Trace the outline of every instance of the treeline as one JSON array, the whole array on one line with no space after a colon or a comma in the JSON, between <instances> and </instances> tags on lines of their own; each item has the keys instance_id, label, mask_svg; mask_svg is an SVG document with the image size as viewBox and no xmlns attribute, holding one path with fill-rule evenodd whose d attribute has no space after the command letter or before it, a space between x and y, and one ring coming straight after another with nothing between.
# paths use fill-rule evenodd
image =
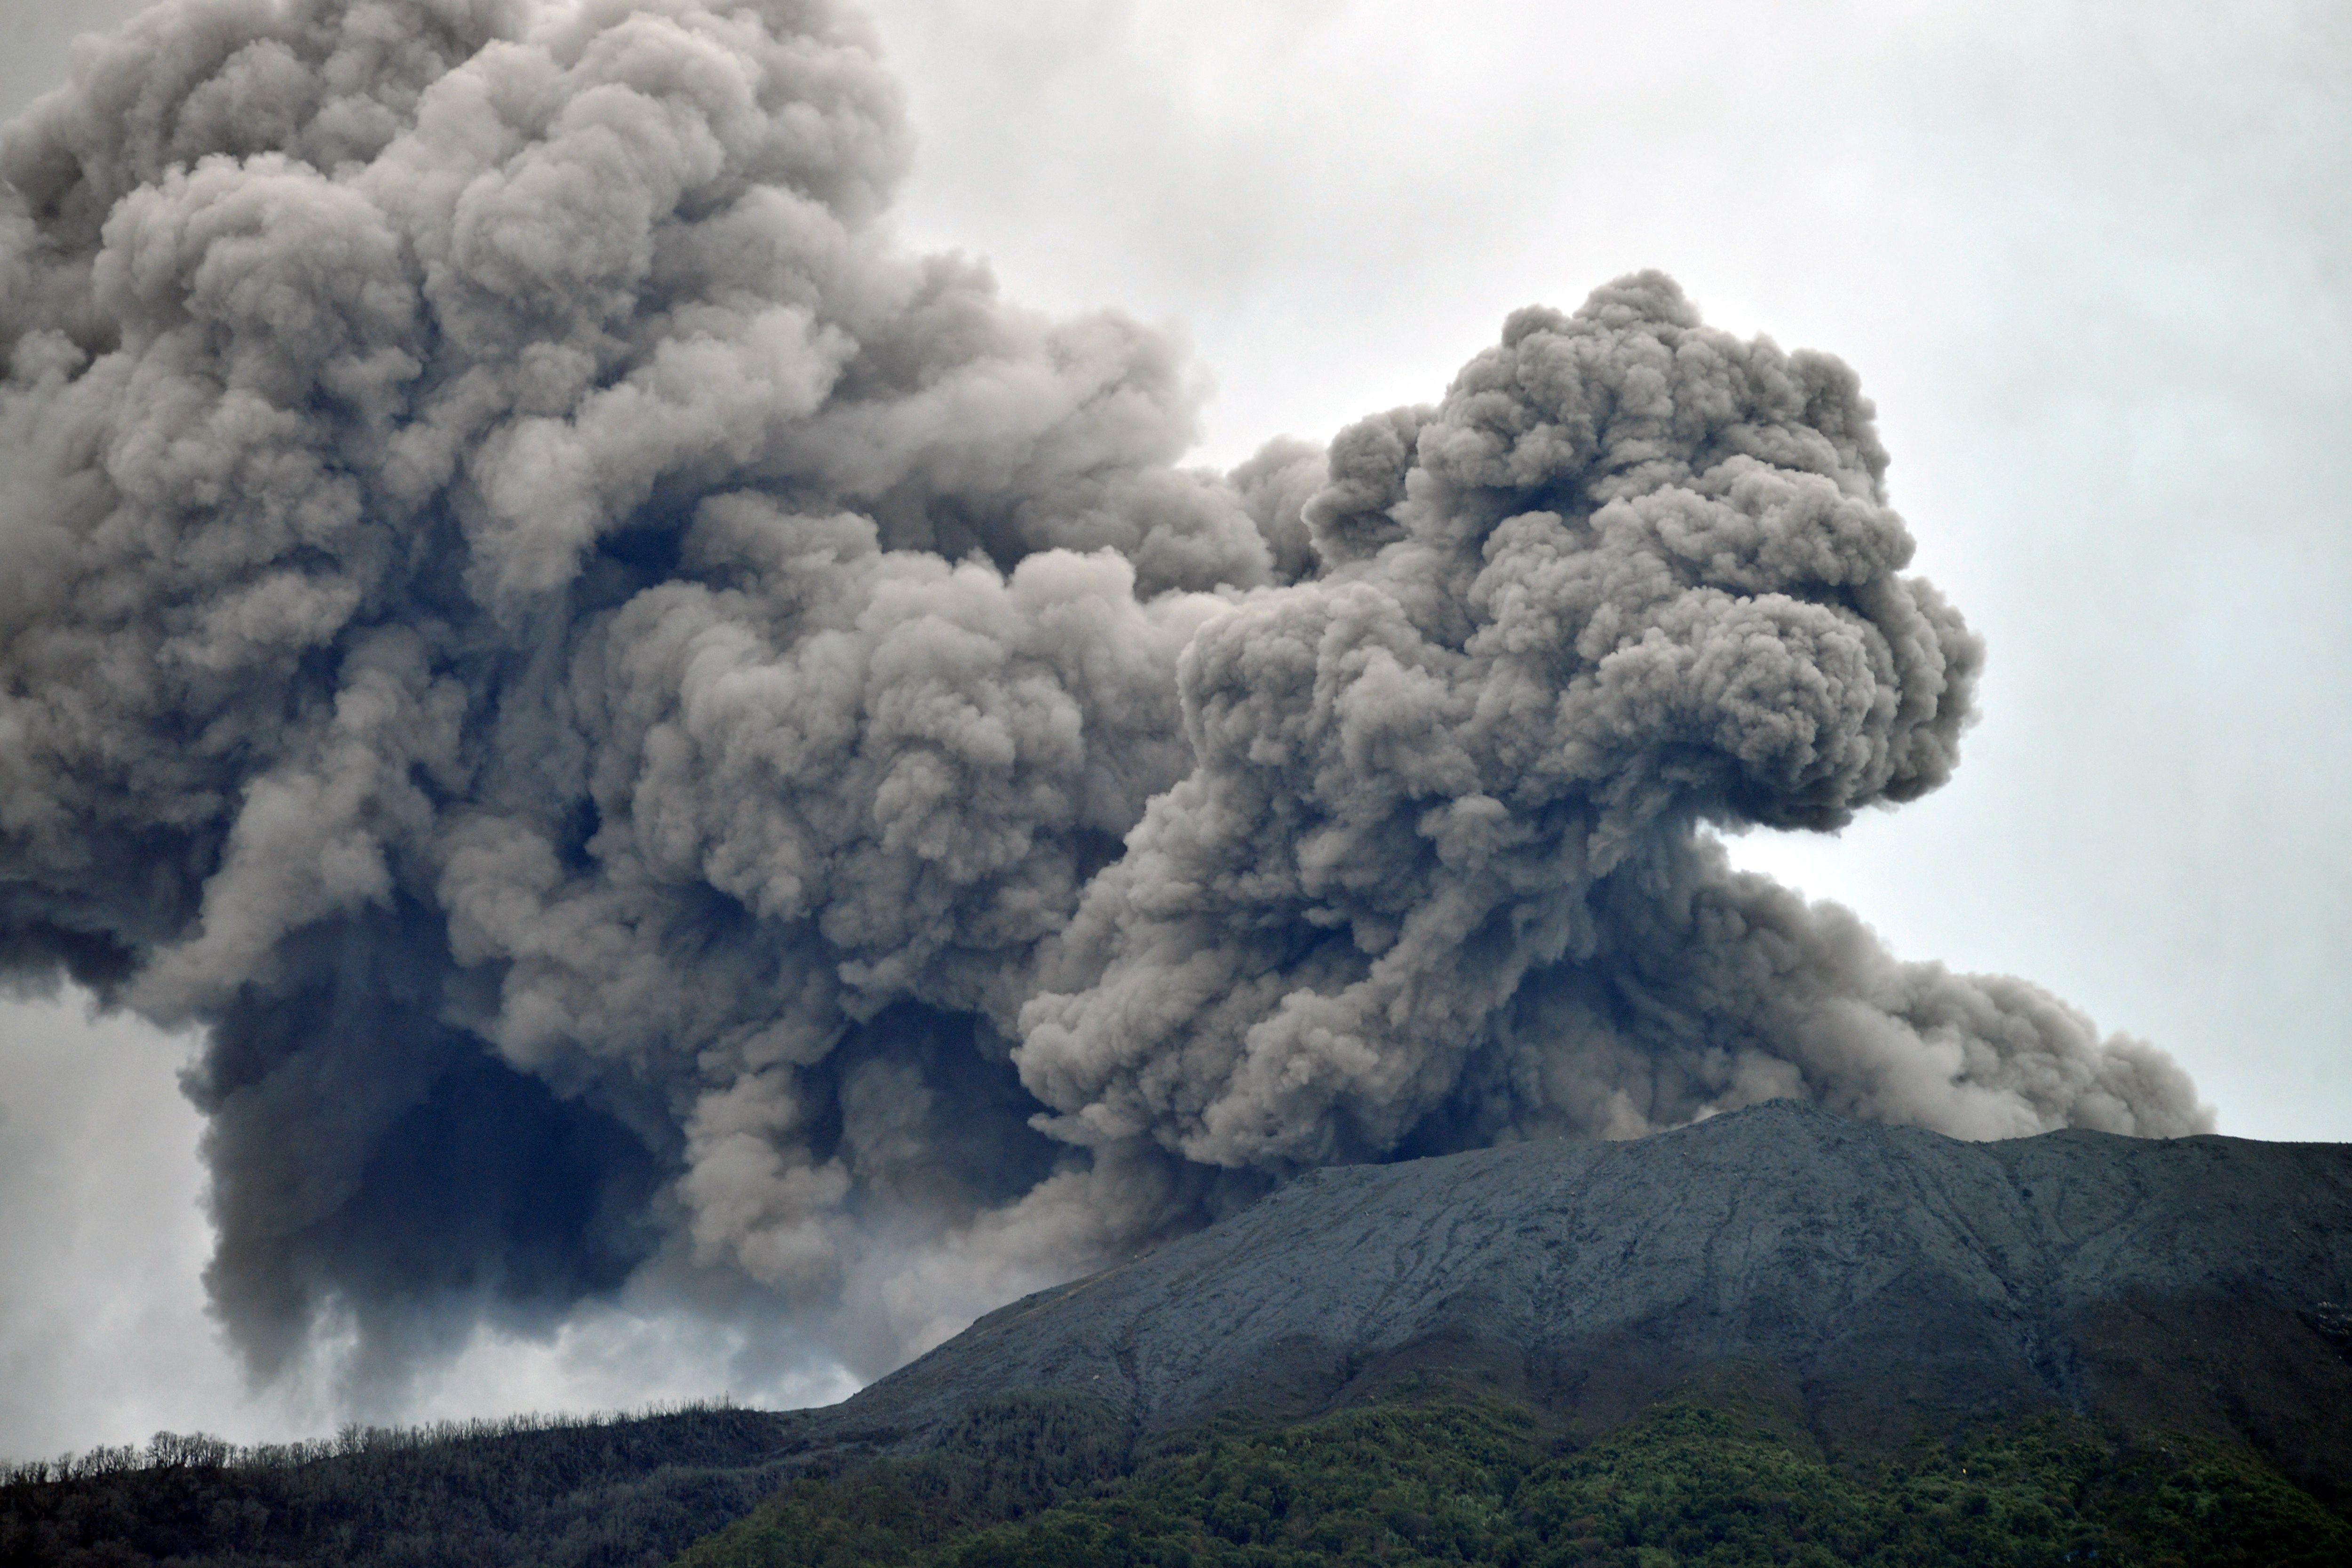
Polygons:
<instances>
[{"instance_id":1,"label":"treeline","mask_svg":"<svg viewBox=\"0 0 2352 1568\"><path fill-rule=\"evenodd\" d=\"M225 1568L278 1568L328 1563L367 1568L468 1568L543 1563L569 1568L653 1568L775 1491L796 1438L793 1416L711 1405L641 1417L522 1418L408 1429L352 1428L327 1441L237 1447L215 1438L162 1434L145 1447L115 1447L18 1467L0 1490L0 1563L8 1567L211 1563Z\"/></svg>"},{"instance_id":2,"label":"treeline","mask_svg":"<svg viewBox=\"0 0 2352 1568\"><path fill-rule=\"evenodd\" d=\"M1082 1458L1048 1482L1048 1468L1004 1470L1001 1457L948 1447L917 1460L887 1460L826 1479L799 1479L748 1517L684 1553L677 1568L1324 1568L1332 1564L1516 1568L2054 1568L2081 1563L2141 1568L2235 1564L2335 1568L2352 1561L2352 1529L2251 1453L2200 1441L2129 1440L2065 1417L2018 1423L1913 1449L1863 1472L1829 1462L1798 1424L1763 1408L1689 1402L1666 1405L1589 1447L1565 1449L1527 1412L1492 1400L1438 1398L1384 1405L1287 1428L1225 1421L1155 1445L1120 1472Z\"/></svg>"},{"instance_id":3,"label":"treeline","mask_svg":"<svg viewBox=\"0 0 2352 1568\"><path fill-rule=\"evenodd\" d=\"M0 1462L0 1487L91 1479L152 1470L184 1468L242 1468L283 1469L377 1452L546 1432L603 1427L671 1415L734 1409L732 1399L657 1403L637 1412L604 1412L581 1415L527 1413L503 1417L443 1421L407 1428L347 1424L332 1437L242 1446L208 1434L157 1432L147 1445L97 1446L84 1452L68 1452L51 1459Z\"/></svg>"},{"instance_id":4,"label":"treeline","mask_svg":"<svg viewBox=\"0 0 2352 1568\"><path fill-rule=\"evenodd\" d=\"M278 1568L326 1563L398 1568L543 1564L579 1568L1418 1568L1480 1564L1501 1568L2192 1568L2231 1563L2328 1568L2352 1562L2352 1527L2243 1447L2105 1429L2063 1415L1985 1426L1864 1463L1824 1456L1793 1411L1722 1389L1667 1403L1591 1444L1570 1443L1529 1410L1432 1382L1319 1420L1279 1426L1236 1416L1143 1441L1108 1404L1067 1393L1023 1396L976 1406L914 1452L890 1431L808 1445L806 1417L707 1406L635 1419L520 1419L404 1430L351 1428L328 1442L242 1449L200 1436L82 1455L0 1485L0 1563L9 1568Z\"/></svg>"}]
</instances>

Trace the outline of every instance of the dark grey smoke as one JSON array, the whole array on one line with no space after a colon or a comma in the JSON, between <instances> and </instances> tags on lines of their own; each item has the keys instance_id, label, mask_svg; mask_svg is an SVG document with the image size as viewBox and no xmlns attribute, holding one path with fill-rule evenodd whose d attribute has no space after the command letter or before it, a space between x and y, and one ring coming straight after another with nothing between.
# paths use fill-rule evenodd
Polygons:
<instances>
[{"instance_id":1,"label":"dark grey smoke","mask_svg":"<svg viewBox=\"0 0 2352 1568\"><path fill-rule=\"evenodd\" d=\"M1707 825L1830 828L1948 776L1979 647L1907 563L1868 407L1842 363L1712 331L1663 277L1621 279L1573 314L1522 310L1435 405L1374 416L1320 449L1282 440L1227 477L1173 466L1192 437L1193 395L1172 345L1117 314L1053 321L1000 301L982 267L897 249L881 216L909 151L898 96L864 24L823 4L628 0L172 0L89 56L0 145L0 964L25 984L68 973L148 1016L211 1028L190 1092L211 1119L218 1306L256 1368L280 1367L328 1320L355 1326L363 1366L393 1371L483 1320L541 1324L633 1278L708 1300L751 1291L850 1365L875 1371L994 1300L1193 1224L1297 1168L1555 1134L1627 1136L1780 1094L1976 1137L2074 1124L2161 1135L2209 1123L2177 1068L2022 983L1894 962L1853 918L1728 868Z\"/></svg>"}]
</instances>

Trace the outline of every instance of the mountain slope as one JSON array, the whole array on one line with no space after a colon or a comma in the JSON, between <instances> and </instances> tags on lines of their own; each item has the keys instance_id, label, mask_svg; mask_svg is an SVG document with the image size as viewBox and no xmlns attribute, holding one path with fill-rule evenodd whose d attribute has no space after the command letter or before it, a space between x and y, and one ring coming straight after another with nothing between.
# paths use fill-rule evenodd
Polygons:
<instances>
[{"instance_id":1,"label":"mountain slope","mask_svg":"<svg viewBox=\"0 0 2352 1568\"><path fill-rule=\"evenodd\" d=\"M1580 1431L1606 1429L1697 1373L1734 1366L1796 1400L1832 1447L1879 1448L1954 1420L2052 1406L2253 1443L2291 1475L2326 1487L2352 1469L2352 1374L2344 1304L2352 1297L2352 1148L2201 1137L2148 1142L2080 1131L1973 1144L1780 1100L1630 1144L1534 1143L1405 1163L1314 1171L1244 1213L1122 1267L1020 1300L811 1423L810 1438L911 1438L979 1399L1055 1388L1099 1395L1144 1431L1173 1429L1233 1406L1279 1418L1331 1408L1423 1367L1469 1374Z\"/></svg>"},{"instance_id":2,"label":"mountain slope","mask_svg":"<svg viewBox=\"0 0 2352 1568\"><path fill-rule=\"evenodd\" d=\"M1319 1562L1327 1535L1402 1563L1494 1548L1493 1561L1649 1563L1654 1547L1692 1562L2063 1562L2095 1548L2103 1562L2342 1561L2352 1489L2352 1146L2124 1139L2077 1131L1975 1145L1778 1101L1631 1144L1544 1143L1308 1174L1242 1214L1129 1264L1018 1301L839 1406L773 1415L730 1410L515 1433L379 1435L326 1456L76 1468L70 1479L0 1486L0 1563L530 1563L646 1568L739 1515L692 1556L707 1566Z\"/></svg>"}]
</instances>

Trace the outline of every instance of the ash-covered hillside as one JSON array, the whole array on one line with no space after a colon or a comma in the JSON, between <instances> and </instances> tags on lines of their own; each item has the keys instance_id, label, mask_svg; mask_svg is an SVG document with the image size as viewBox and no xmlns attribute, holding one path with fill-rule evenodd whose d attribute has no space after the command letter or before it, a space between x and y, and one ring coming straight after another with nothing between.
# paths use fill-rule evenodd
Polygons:
<instances>
[{"instance_id":1,"label":"ash-covered hillside","mask_svg":"<svg viewBox=\"0 0 2352 1568\"><path fill-rule=\"evenodd\" d=\"M1776 1101L1635 1142L1539 1142L1407 1163L1314 1171L1244 1213L1137 1261L1012 1304L813 1423L830 1435L918 1435L977 1401L1020 1391L1068 1388L1099 1394L1145 1429L1172 1429L1236 1406L1267 1416L1304 1415L1369 1394L1412 1371L1468 1374L1588 1434L1607 1428L1695 1376L1731 1369L1790 1394L1832 1448L1873 1451L1970 1419L2051 1408L2250 1443L2301 1480L2327 1487L2352 1470L2352 1147L2197 1137L2155 1142L2077 1131L1987 1143L1851 1121L1796 1101Z\"/></svg>"},{"instance_id":2,"label":"ash-covered hillside","mask_svg":"<svg viewBox=\"0 0 2352 1568\"><path fill-rule=\"evenodd\" d=\"M1653 1547L1708 1563L1784 1563L2340 1562L2352 1535L2352 1146L2269 1144L2210 1136L2154 1142L2079 1131L1971 1143L1780 1100L1630 1143L1547 1142L1403 1163L1318 1170L1219 1224L1131 1262L1016 1302L839 1406L773 1415L723 1410L599 1426L366 1443L313 1460L120 1468L0 1488L0 1563L468 1563L656 1566L690 1543L689 1568L971 1568L1034 1563L1641 1562Z\"/></svg>"}]
</instances>

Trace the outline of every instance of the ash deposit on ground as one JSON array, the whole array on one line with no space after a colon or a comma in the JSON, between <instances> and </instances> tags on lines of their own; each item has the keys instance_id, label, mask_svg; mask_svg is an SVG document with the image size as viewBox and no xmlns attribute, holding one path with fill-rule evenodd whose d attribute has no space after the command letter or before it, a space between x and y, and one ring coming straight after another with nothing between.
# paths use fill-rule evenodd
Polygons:
<instances>
[{"instance_id":1,"label":"ash deposit on ground","mask_svg":"<svg viewBox=\"0 0 2352 1568\"><path fill-rule=\"evenodd\" d=\"M914 1449L975 1406L1045 1389L1103 1403L1123 1428L1178 1431L1228 1412L1276 1420L1466 1389L1542 1411L1573 1441L1590 1439L1674 1398L1760 1397L1849 1458L1898 1453L1916 1439L2064 1413L2158 1443L2193 1433L2263 1454L2300 1484L2340 1500L2352 1472L2352 1147L2210 1137L2143 1141L2072 1129L2028 1139L1962 1142L1919 1130L1851 1121L1808 1102L1778 1100L1625 1143L1551 1140L1444 1158L1312 1172L1249 1210L1125 1265L1016 1301L841 1405L787 1416L814 1444L887 1440Z\"/></svg>"},{"instance_id":2,"label":"ash deposit on ground","mask_svg":"<svg viewBox=\"0 0 2352 1568\"><path fill-rule=\"evenodd\" d=\"M170 0L92 50L0 143L0 971L23 989L72 981L208 1042L186 1089L208 1120L215 1309L251 1369L267 1378L332 1330L359 1381L394 1379L488 1323L532 1330L625 1286L766 1323L798 1353L878 1373L999 1302L1197 1228L1306 1170L1557 1137L1624 1139L1778 1097L1979 1140L2070 1127L2168 1137L2211 1124L2180 1070L2025 982L1895 960L1853 916L1728 866L1717 829L1830 829L1942 784L1957 762L1982 647L1920 577L1856 374L1832 356L1726 335L1654 272L1513 315L1433 403L1372 414L1321 447L1285 437L1228 474L1185 467L1199 392L1174 342L1115 312L1055 321L1002 299L983 264L902 248L887 215L912 151L898 90L863 20L829 5L664 0Z\"/></svg>"}]
</instances>

